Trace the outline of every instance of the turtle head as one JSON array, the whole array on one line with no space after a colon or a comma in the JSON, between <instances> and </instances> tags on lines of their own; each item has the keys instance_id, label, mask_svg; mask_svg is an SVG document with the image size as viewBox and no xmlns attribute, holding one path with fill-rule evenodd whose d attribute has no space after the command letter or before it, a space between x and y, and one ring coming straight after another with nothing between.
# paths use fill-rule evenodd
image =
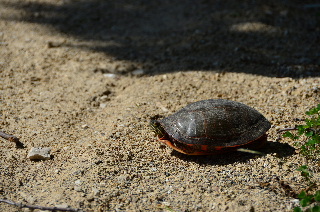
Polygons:
<instances>
[{"instance_id":1,"label":"turtle head","mask_svg":"<svg viewBox=\"0 0 320 212\"><path fill-rule=\"evenodd\" d=\"M152 130L156 135L157 136L160 138L161 138L165 137L165 133L166 135L165 131L158 120L151 119L150 122L150 126Z\"/></svg>"}]
</instances>

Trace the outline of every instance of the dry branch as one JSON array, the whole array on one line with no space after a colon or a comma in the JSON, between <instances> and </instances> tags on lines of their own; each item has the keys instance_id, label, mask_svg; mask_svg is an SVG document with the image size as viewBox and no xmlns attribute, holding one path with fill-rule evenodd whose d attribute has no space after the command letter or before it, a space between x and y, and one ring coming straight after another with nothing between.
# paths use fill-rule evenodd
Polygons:
<instances>
[{"instance_id":1,"label":"dry branch","mask_svg":"<svg viewBox=\"0 0 320 212\"><path fill-rule=\"evenodd\" d=\"M16 136L5 133L1 131L0 132L0 137L1 137L9 141L17 143L19 142L19 138L16 137Z\"/></svg>"},{"instance_id":2,"label":"dry branch","mask_svg":"<svg viewBox=\"0 0 320 212\"><path fill-rule=\"evenodd\" d=\"M0 199L0 202L2 202L19 207L20 208L38 209L42 210L57 211L64 211L79 212L83 212L83 210L79 209L68 208L58 207L49 207L33 205L29 205L21 203L17 203L10 200L2 199Z\"/></svg>"},{"instance_id":3,"label":"dry branch","mask_svg":"<svg viewBox=\"0 0 320 212\"><path fill-rule=\"evenodd\" d=\"M19 138L16 137L16 136L5 133L1 131L0 132L0 137L1 137L11 142L14 142L15 143L17 148L24 148L24 144L21 142L20 142Z\"/></svg>"}]
</instances>

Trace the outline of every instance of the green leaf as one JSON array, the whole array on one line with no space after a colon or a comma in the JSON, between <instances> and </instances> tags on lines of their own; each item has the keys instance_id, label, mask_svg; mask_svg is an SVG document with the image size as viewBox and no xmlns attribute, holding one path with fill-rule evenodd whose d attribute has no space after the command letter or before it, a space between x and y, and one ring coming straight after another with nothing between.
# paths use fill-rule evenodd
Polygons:
<instances>
[{"instance_id":1,"label":"green leaf","mask_svg":"<svg viewBox=\"0 0 320 212\"><path fill-rule=\"evenodd\" d=\"M309 146L317 144L317 141L315 140L309 139L311 140L307 140L309 141L305 144Z\"/></svg>"},{"instance_id":2,"label":"green leaf","mask_svg":"<svg viewBox=\"0 0 320 212\"><path fill-rule=\"evenodd\" d=\"M281 136L286 137L292 138L293 136L294 135L290 132L288 131L286 132Z\"/></svg>"},{"instance_id":3,"label":"green leaf","mask_svg":"<svg viewBox=\"0 0 320 212\"><path fill-rule=\"evenodd\" d=\"M307 126L309 127L307 128L312 128L314 126L314 122L312 120L308 119L305 120Z\"/></svg>"},{"instance_id":4,"label":"green leaf","mask_svg":"<svg viewBox=\"0 0 320 212\"><path fill-rule=\"evenodd\" d=\"M317 141L317 143L320 143L320 135L316 134L313 136L313 139Z\"/></svg>"},{"instance_id":5,"label":"green leaf","mask_svg":"<svg viewBox=\"0 0 320 212\"><path fill-rule=\"evenodd\" d=\"M313 197L312 195L307 195L306 197L300 200L300 204L302 207L306 207L306 206L310 205L311 201Z\"/></svg>"},{"instance_id":6,"label":"green leaf","mask_svg":"<svg viewBox=\"0 0 320 212\"><path fill-rule=\"evenodd\" d=\"M303 199L301 200L300 201L300 205L303 207L305 207L309 205L310 203L311 202L307 199Z\"/></svg>"},{"instance_id":7,"label":"green leaf","mask_svg":"<svg viewBox=\"0 0 320 212\"><path fill-rule=\"evenodd\" d=\"M302 209L299 207L295 207L294 210L294 212L302 212Z\"/></svg>"},{"instance_id":8,"label":"green leaf","mask_svg":"<svg viewBox=\"0 0 320 212\"><path fill-rule=\"evenodd\" d=\"M289 132L287 132L283 134L283 137L288 137L293 140L299 139L299 136L296 136Z\"/></svg>"},{"instance_id":9,"label":"green leaf","mask_svg":"<svg viewBox=\"0 0 320 212\"><path fill-rule=\"evenodd\" d=\"M310 132L305 132L305 135L307 136L311 136L315 133L312 131L308 131Z\"/></svg>"},{"instance_id":10,"label":"green leaf","mask_svg":"<svg viewBox=\"0 0 320 212\"><path fill-rule=\"evenodd\" d=\"M317 110L312 109L308 111L306 111L306 115L313 115L317 112L314 112Z\"/></svg>"},{"instance_id":11,"label":"green leaf","mask_svg":"<svg viewBox=\"0 0 320 212\"><path fill-rule=\"evenodd\" d=\"M313 212L320 212L320 206L316 205L310 210Z\"/></svg>"},{"instance_id":12,"label":"green leaf","mask_svg":"<svg viewBox=\"0 0 320 212\"><path fill-rule=\"evenodd\" d=\"M294 212L302 212L302 209L299 207L295 207L294 210Z\"/></svg>"},{"instance_id":13,"label":"green leaf","mask_svg":"<svg viewBox=\"0 0 320 212\"><path fill-rule=\"evenodd\" d=\"M296 170L301 172L301 176L305 177L308 180L311 174L310 175L310 171L309 171L307 166L305 165L301 166ZM306 192L305 191L301 191L301 192L298 197L300 199L306 198L307 196Z\"/></svg>"},{"instance_id":14,"label":"green leaf","mask_svg":"<svg viewBox=\"0 0 320 212\"><path fill-rule=\"evenodd\" d=\"M308 170L308 166L307 165L303 165L301 166L296 170L303 172L310 172ZM301 193L304 192L303 190Z\"/></svg>"},{"instance_id":15,"label":"green leaf","mask_svg":"<svg viewBox=\"0 0 320 212\"><path fill-rule=\"evenodd\" d=\"M298 134L301 135L304 133L306 128L308 128L308 126L303 125L299 125L297 126L298 132Z\"/></svg>"},{"instance_id":16,"label":"green leaf","mask_svg":"<svg viewBox=\"0 0 320 212\"><path fill-rule=\"evenodd\" d=\"M313 108L306 112L307 115L313 115L318 113L319 110L320 112L320 104L318 104L318 106L314 108Z\"/></svg>"},{"instance_id":17,"label":"green leaf","mask_svg":"<svg viewBox=\"0 0 320 212\"><path fill-rule=\"evenodd\" d=\"M302 145L301 147L301 151L307 151L307 149L305 145Z\"/></svg>"},{"instance_id":18,"label":"green leaf","mask_svg":"<svg viewBox=\"0 0 320 212\"><path fill-rule=\"evenodd\" d=\"M299 149L300 147L300 153L308 158L311 158L318 157L320 152L320 104L318 104L317 107L312 108L306 112L306 114L312 116L308 119L305 119L305 124L303 125L297 125L296 128L298 132L294 134L289 132L284 133L282 137L288 137L293 140L295 140L299 139L295 144ZM308 173L300 173L303 174L306 178L307 174ZM299 136L304 135L303 138Z\"/></svg>"},{"instance_id":19,"label":"green leaf","mask_svg":"<svg viewBox=\"0 0 320 212\"><path fill-rule=\"evenodd\" d=\"M320 202L320 190L316 191L316 193L314 197L315 201L316 201Z\"/></svg>"},{"instance_id":20,"label":"green leaf","mask_svg":"<svg viewBox=\"0 0 320 212\"><path fill-rule=\"evenodd\" d=\"M301 191L299 195L298 196L299 199L302 199L306 197L307 196L305 191ZM301 171L299 169L296 170ZM300 166L300 168L301 168L301 167Z\"/></svg>"},{"instance_id":21,"label":"green leaf","mask_svg":"<svg viewBox=\"0 0 320 212\"><path fill-rule=\"evenodd\" d=\"M308 166L307 165L303 165L301 166L297 169L308 170Z\"/></svg>"}]
</instances>

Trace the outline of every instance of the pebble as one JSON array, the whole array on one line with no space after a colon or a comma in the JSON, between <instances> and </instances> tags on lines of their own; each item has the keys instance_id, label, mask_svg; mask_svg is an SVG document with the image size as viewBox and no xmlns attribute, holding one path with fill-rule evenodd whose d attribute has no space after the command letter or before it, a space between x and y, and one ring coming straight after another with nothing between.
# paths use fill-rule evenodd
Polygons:
<instances>
[{"instance_id":1,"label":"pebble","mask_svg":"<svg viewBox=\"0 0 320 212\"><path fill-rule=\"evenodd\" d=\"M92 192L93 196L97 197L100 196L100 190L96 188L92 188Z\"/></svg>"},{"instance_id":2,"label":"pebble","mask_svg":"<svg viewBox=\"0 0 320 212\"><path fill-rule=\"evenodd\" d=\"M103 103L102 103L98 106L101 108L106 108L107 106L107 104Z\"/></svg>"},{"instance_id":3,"label":"pebble","mask_svg":"<svg viewBox=\"0 0 320 212\"><path fill-rule=\"evenodd\" d=\"M100 97L100 100L104 102L109 101L110 101L110 97L108 95L104 95Z\"/></svg>"},{"instance_id":4,"label":"pebble","mask_svg":"<svg viewBox=\"0 0 320 212\"><path fill-rule=\"evenodd\" d=\"M78 185L74 186L74 190L78 192L82 192L83 191L81 186L76 186Z\"/></svg>"},{"instance_id":5,"label":"pebble","mask_svg":"<svg viewBox=\"0 0 320 212\"><path fill-rule=\"evenodd\" d=\"M90 127L86 124L85 124L81 126L83 129L88 129Z\"/></svg>"},{"instance_id":6,"label":"pebble","mask_svg":"<svg viewBox=\"0 0 320 212\"><path fill-rule=\"evenodd\" d=\"M117 75L112 73L107 73L102 75L105 77L112 78L117 78Z\"/></svg>"},{"instance_id":7,"label":"pebble","mask_svg":"<svg viewBox=\"0 0 320 212\"><path fill-rule=\"evenodd\" d=\"M33 147L35 148L32 148L29 152L27 157L31 160L49 160L51 156L50 154L51 148Z\"/></svg>"},{"instance_id":8,"label":"pebble","mask_svg":"<svg viewBox=\"0 0 320 212\"><path fill-rule=\"evenodd\" d=\"M67 204L57 204L59 205L55 205L55 207L62 208L69 208L69 205Z\"/></svg>"},{"instance_id":9,"label":"pebble","mask_svg":"<svg viewBox=\"0 0 320 212\"><path fill-rule=\"evenodd\" d=\"M141 76L145 74L145 71L142 69L137 69L133 71L132 70L132 74L135 76Z\"/></svg>"},{"instance_id":10,"label":"pebble","mask_svg":"<svg viewBox=\"0 0 320 212\"><path fill-rule=\"evenodd\" d=\"M73 183L75 183L75 185L81 185L82 183L82 181L81 180L77 180Z\"/></svg>"},{"instance_id":11,"label":"pebble","mask_svg":"<svg viewBox=\"0 0 320 212\"><path fill-rule=\"evenodd\" d=\"M127 181L129 177L128 175L124 174L125 175L120 175L117 179L119 183L123 183Z\"/></svg>"},{"instance_id":12,"label":"pebble","mask_svg":"<svg viewBox=\"0 0 320 212\"><path fill-rule=\"evenodd\" d=\"M73 183L75 183L74 190L78 192L82 192L82 188L81 184L82 186L82 181L81 180L77 180Z\"/></svg>"}]
</instances>

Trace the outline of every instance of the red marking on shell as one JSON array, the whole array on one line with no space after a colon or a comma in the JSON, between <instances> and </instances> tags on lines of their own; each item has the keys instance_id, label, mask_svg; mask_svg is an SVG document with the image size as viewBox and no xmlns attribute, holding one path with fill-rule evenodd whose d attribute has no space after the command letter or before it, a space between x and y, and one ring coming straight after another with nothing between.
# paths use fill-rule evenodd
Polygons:
<instances>
[{"instance_id":1,"label":"red marking on shell","mask_svg":"<svg viewBox=\"0 0 320 212\"><path fill-rule=\"evenodd\" d=\"M201 145L201 150L204 151L208 151L208 145Z\"/></svg>"},{"instance_id":2,"label":"red marking on shell","mask_svg":"<svg viewBox=\"0 0 320 212\"><path fill-rule=\"evenodd\" d=\"M214 148L219 151L220 150L221 150L225 147L217 146Z\"/></svg>"}]
</instances>

